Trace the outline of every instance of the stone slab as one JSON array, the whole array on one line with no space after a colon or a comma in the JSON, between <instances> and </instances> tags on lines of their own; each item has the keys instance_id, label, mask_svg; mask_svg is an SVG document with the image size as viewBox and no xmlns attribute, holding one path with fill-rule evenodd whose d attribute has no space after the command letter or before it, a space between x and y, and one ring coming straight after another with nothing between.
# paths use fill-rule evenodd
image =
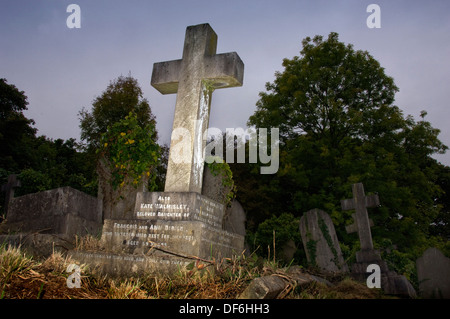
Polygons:
<instances>
[{"instance_id":1,"label":"stone slab","mask_svg":"<svg viewBox=\"0 0 450 319\"><path fill-rule=\"evenodd\" d=\"M348 267L343 258L333 223L331 219L327 213L318 209L312 209L304 214L300 220L300 230L303 244L307 257L309 263L316 265L324 271L332 273L339 273L348 272Z\"/></svg>"},{"instance_id":2,"label":"stone slab","mask_svg":"<svg viewBox=\"0 0 450 319\"><path fill-rule=\"evenodd\" d=\"M10 245L14 247L20 247L21 250L30 255L36 258L46 258L50 256L55 252L65 253L75 247L75 243L73 238L67 238L51 234L44 234L33 233L29 234L20 234L0 235L0 245Z\"/></svg>"},{"instance_id":3,"label":"stone slab","mask_svg":"<svg viewBox=\"0 0 450 319\"><path fill-rule=\"evenodd\" d=\"M159 277L172 276L178 272L186 270L187 266L193 262L193 260L175 256L164 254L154 251L147 255L135 255L123 254L99 251L92 252L88 251L81 251L71 250L68 254L71 258L79 263L88 265L90 271L108 275L112 277L139 277L147 275L153 275Z\"/></svg>"},{"instance_id":4,"label":"stone slab","mask_svg":"<svg viewBox=\"0 0 450 319\"><path fill-rule=\"evenodd\" d=\"M436 248L428 248L421 257L417 259L416 264L419 283L420 294L425 298L439 298L450 299L450 258L448 258L440 251Z\"/></svg>"},{"instance_id":5,"label":"stone slab","mask_svg":"<svg viewBox=\"0 0 450 319\"><path fill-rule=\"evenodd\" d=\"M21 232L25 233L34 232L70 235L68 236L91 234L97 235L100 231L102 226L102 219L101 212L98 208L98 199L70 187L64 187L55 189L26 195L14 198L10 201L7 221L0 226L0 232L5 233L10 232Z\"/></svg>"},{"instance_id":6,"label":"stone slab","mask_svg":"<svg viewBox=\"0 0 450 319\"><path fill-rule=\"evenodd\" d=\"M134 213L134 218L145 220L189 221L199 221L216 228L221 229L225 210L224 205L197 193L193 192L139 192L136 197L136 201Z\"/></svg>"},{"instance_id":7,"label":"stone slab","mask_svg":"<svg viewBox=\"0 0 450 319\"><path fill-rule=\"evenodd\" d=\"M155 220L105 220L102 237L102 243L107 251L118 253L135 254L135 255L146 254L154 247L176 253L180 253L184 255L200 257L205 259L229 257L236 254L241 254L244 248L244 237L240 235L232 233L212 227L198 221L177 221Z\"/></svg>"}]
</instances>

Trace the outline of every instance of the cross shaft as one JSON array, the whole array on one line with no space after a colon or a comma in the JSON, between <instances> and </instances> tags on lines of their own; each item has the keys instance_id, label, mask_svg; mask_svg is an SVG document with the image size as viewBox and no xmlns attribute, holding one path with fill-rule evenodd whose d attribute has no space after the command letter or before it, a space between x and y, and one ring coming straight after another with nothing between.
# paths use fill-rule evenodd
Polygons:
<instances>
[{"instance_id":1,"label":"cross shaft","mask_svg":"<svg viewBox=\"0 0 450 319\"><path fill-rule=\"evenodd\" d=\"M204 151L206 143L205 133L208 127L212 92L216 89L242 86L244 65L236 52L216 54L217 42L217 36L213 29L207 24L187 27L182 59L170 61L155 63L153 69L151 85L163 94L177 94L167 173L165 187L165 192L194 192L201 193L202 186L204 159Z\"/></svg>"}]
</instances>

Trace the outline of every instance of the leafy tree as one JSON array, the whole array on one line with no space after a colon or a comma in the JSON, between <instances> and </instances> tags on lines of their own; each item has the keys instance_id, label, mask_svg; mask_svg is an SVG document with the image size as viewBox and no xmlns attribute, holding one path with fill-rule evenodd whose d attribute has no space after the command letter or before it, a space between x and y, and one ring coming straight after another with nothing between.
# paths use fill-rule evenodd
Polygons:
<instances>
[{"instance_id":1,"label":"leafy tree","mask_svg":"<svg viewBox=\"0 0 450 319\"><path fill-rule=\"evenodd\" d=\"M0 163L0 167L9 171L14 171L22 167L30 164L30 159L26 150L27 142L35 136L36 129L32 127L34 121L25 117L23 111L27 110L28 101L23 91L19 91L14 84L8 84L6 79L0 78Z\"/></svg>"},{"instance_id":2,"label":"leafy tree","mask_svg":"<svg viewBox=\"0 0 450 319\"><path fill-rule=\"evenodd\" d=\"M147 99L143 98L143 94L136 79L130 76L120 76L109 84L104 92L99 96L94 99L92 111L90 112L84 108L79 112L81 133L81 139L84 140L89 148L97 149L100 147L101 135L106 132L108 128L128 116L130 112L134 112L137 116L138 124L142 127L149 123L156 125L155 117L152 113ZM156 142L157 138L157 133L155 129L152 137Z\"/></svg>"},{"instance_id":3,"label":"leafy tree","mask_svg":"<svg viewBox=\"0 0 450 319\"><path fill-rule=\"evenodd\" d=\"M326 40L320 36L305 39L299 56L283 60L284 72L276 72L274 82L266 84L266 92L261 92L255 113L250 118L247 124L262 128L278 127L280 131L280 168L275 176L260 176L255 164L232 166L237 177L238 197L248 212L248 220L257 220L255 227L261 222L261 216L281 215L286 212L298 216L313 208L323 209L330 214L336 226L339 238L347 245L358 242L355 234L346 234L344 226L353 222L350 211L342 212L339 200L352 197L351 184L363 181L367 193L378 191L382 207L370 209L369 213L375 224L372 231L375 242L388 238L400 249L417 255L419 251L414 247L423 247L430 236L430 226L440 213L440 206L434 202L443 195L439 182L441 171L431 154L445 152L447 147L438 140L439 131L425 120L426 112L422 112L420 121L416 121L412 116L405 117L400 109L393 104L397 87L378 62L366 51L354 50L352 45L346 45L338 40L338 33L331 33ZM257 195L265 203L255 204L251 194L256 191L251 185L257 185ZM265 198L275 198L276 202L264 201Z\"/></svg>"},{"instance_id":4,"label":"leafy tree","mask_svg":"<svg viewBox=\"0 0 450 319\"><path fill-rule=\"evenodd\" d=\"M80 151L79 146L73 138L65 141L61 139L52 140L44 136L36 136L37 130L32 127L34 121L25 117L23 113L27 109L28 101L24 91L17 89L15 85L8 84L6 79L0 79L0 150L1 154L0 161L0 184L5 183L9 174L17 174L23 185L15 190L17 196L64 186L70 186L94 195L96 194L96 184L92 174L94 167L88 153ZM0 199L0 205L3 205L3 193Z\"/></svg>"}]
</instances>

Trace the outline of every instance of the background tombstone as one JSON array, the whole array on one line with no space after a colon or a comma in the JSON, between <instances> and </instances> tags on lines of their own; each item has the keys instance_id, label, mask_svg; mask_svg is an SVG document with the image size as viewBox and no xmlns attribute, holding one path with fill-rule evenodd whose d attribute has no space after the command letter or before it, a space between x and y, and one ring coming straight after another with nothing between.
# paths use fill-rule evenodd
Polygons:
<instances>
[{"instance_id":1,"label":"background tombstone","mask_svg":"<svg viewBox=\"0 0 450 319\"><path fill-rule=\"evenodd\" d=\"M8 178L7 183L1 186L1 191L5 193L5 194L4 215L7 216L9 203L14 197L14 189L18 187L21 187L21 184L16 175L12 174L14 175L9 175Z\"/></svg>"},{"instance_id":2,"label":"background tombstone","mask_svg":"<svg viewBox=\"0 0 450 319\"><path fill-rule=\"evenodd\" d=\"M124 186L114 189L111 183L111 170L108 161L103 158L98 161L96 170L98 175L98 192L97 196L102 213L103 220L108 219L121 219L132 218L134 210L136 196L138 192L143 192L145 189L149 179L144 173L139 183L135 188L131 177L126 177L125 180Z\"/></svg>"},{"instance_id":3,"label":"background tombstone","mask_svg":"<svg viewBox=\"0 0 450 319\"><path fill-rule=\"evenodd\" d=\"M367 209L369 207L376 207L380 205L378 195L372 195L366 196L364 192L364 188L362 183L357 183L352 185L353 198L344 200L341 201L342 210L354 210L357 212L353 215L354 223L346 227L347 233L357 232L359 237L361 250L356 255L357 262L369 262L381 260L379 252L375 250L374 251L371 233L371 226L373 226L373 222L369 219Z\"/></svg>"},{"instance_id":4,"label":"background tombstone","mask_svg":"<svg viewBox=\"0 0 450 319\"><path fill-rule=\"evenodd\" d=\"M380 205L378 195L372 195L366 196L364 192L364 188L362 183L357 183L352 185L353 198L349 199L341 200L342 210L354 210L357 212L353 215L354 223L346 227L346 231L349 233L357 232L360 240L361 251L356 252L356 262L352 266L351 272L353 277L357 280L365 282L369 274L367 271L368 265L375 264L380 267L381 275L381 287L386 294L399 295L409 297L416 297L416 293L412 285L403 275L399 275L394 271L389 270L386 262L382 260L380 252L374 249L370 227L374 224L368 217L367 207L376 207Z\"/></svg>"},{"instance_id":5,"label":"background tombstone","mask_svg":"<svg viewBox=\"0 0 450 319\"><path fill-rule=\"evenodd\" d=\"M0 243L6 242L15 246L20 245L33 255L38 256L49 256L55 249L64 251L72 248L75 242L75 236L83 236L88 234L96 236L100 233L102 226L101 212L98 208L98 202L96 198L70 187L59 188L25 195L13 198L10 202L7 221L0 224Z\"/></svg>"},{"instance_id":6,"label":"background tombstone","mask_svg":"<svg viewBox=\"0 0 450 319\"><path fill-rule=\"evenodd\" d=\"M348 267L344 261L337 237L333 223L328 214L321 210L317 209L312 209L304 214L300 220L300 230L303 244L307 257L309 263L316 265L324 271L332 273L337 273L348 272Z\"/></svg>"},{"instance_id":7,"label":"background tombstone","mask_svg":"<svg viewBox=\"0 0 450 319\"><path fill-rule=\"evenodd\" d=\"M420 293L425 298L439 298L450 299L450 258L445 257L437 248L428 248L420 258L418 258L416 262Z\"/></svg>"}]
</instances>

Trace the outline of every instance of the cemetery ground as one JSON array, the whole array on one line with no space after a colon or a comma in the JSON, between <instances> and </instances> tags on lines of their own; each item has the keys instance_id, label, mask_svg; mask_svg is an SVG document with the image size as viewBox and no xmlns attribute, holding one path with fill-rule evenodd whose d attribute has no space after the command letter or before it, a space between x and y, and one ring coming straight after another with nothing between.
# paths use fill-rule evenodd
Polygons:
<instances>
[{"instance_id":1,"label":"cemetery ground","mask_svg":"<svg viewBox=\"0 0 450 319\"><path fill-rule=\"evenodd\" d=\"M68 257L59 252L55 252L46 258L38 259L29 256L25 251L20 248L3 245L0 248L0 299L233 299L238 298L253 279L266 276L273 276L283 279L286 283L284 290L276 297L280 299L365 299L396 298L382 294L381 289L370 289L363 283L355 281L346 276L325 277L333 286L314 281L304 285L298 285L289 275L289 267L283 267L272 260L263 259L255 254L248 256L243 255L214 264L206 264L201 261L193 261L191 269L185 272L180 272L171 278L157 278L153 276L142 276L138 278L109 278L92 271L85 266L81 264L81 279L80 288L68 288L67 281L69 274L66 270L73 261ZM77 243L84 249L89 245L95 244L95 239L87 237ZM302 272L314 273L314 269L302 269Z\"/></svg>"}]
</instances>

